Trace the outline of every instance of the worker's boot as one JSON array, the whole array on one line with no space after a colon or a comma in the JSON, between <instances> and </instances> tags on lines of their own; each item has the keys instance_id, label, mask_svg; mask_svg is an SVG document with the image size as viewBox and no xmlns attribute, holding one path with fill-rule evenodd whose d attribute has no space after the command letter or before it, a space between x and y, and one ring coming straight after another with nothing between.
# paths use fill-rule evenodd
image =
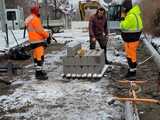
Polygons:
<instances>
[{"instance_id":1,"label":"worker's boot","mask_svg":"<svg viewBox=\"0 0 160 120\"><path fill-rule=\"evenodd\" d=\"M44 57L43 55L41 59L43 60L39 61L36 59L34 59L34 66L36 70L36 71L35 75L37 79L48 79L47 74L45 71L46 70L43 70Z\"/></svg>"},{"instance_id":2,"label":"worker's boot","mask_svg":"<svg viewBox=\"0 0 160 120\"><path fill-rule=\"evenodd\" d=\"M37 64L36 69L35 75L36 79L43 80L47 80L48 78L46 73L42 68L42 66L38 66Z\"/></svg>"},{"instance_id":3,"label":"worker's boot","mask_svg":"<svg viewBox=\"0 0 160 120\"><path fill-rule=\"evenodd\" d=\"M44 56L42 56L41 59L42 59L41 62L41 66L43 66L44 62ZM45 70L43 68L42 70L42 74L46 76L47 76L47 74Z\"/></svg>"},{"instance_id":4,"label":"worker's boot","mask_svg":"<svg viewBox=\"0 0 160 120\"><path fill-rule=\"evenodd\" d=\"M131 70L130 68L125 76L126 79L133 80L131 79L135 80L136 78L136 70L132 71L129 70Z\"/></svg>"},{"instance_id":5,"label":"worker's boot","mask_svg":"<svg viewBox=\"0 0 160 120\"><path fill-rule=\"evenodd\" d=\"M112 62L107 60L107 49L105 47L104 51L105 63L106 64L110 65L111 63L112 65Z\"/></svg>"},{"instance_id":6,"label":"worker's boot","mask_svg":"<svg viewBox=\"0 0 160 120\"><path fill-rule=\"evenodd\" d=\"M132 80L136 80L136 69L137 63L135 61L134 63L130 61L127 63L129 63L129 67L128 72L125 76L126 79Z\"/></svg>"},{"instance_id":7,"label":"worker's boot","mask_svg":"<svg viewBox=\"0 0 160 120\"><path fill-rule=\"evenodd\" d=\"M42 74L46 76L47 76L47 74L45 70L42 70Z\"/></svg>"},{"instance_id":8,"label":"worker's boot","mask_svg":"<svg viewBox=\"0 0 160 120\"><path fill-rule=\"evenodd\" d=\"M90 49L92 50L96 48L96 42L93 42L90 38Z\"/></svg>"},{"instance_id":9,"label":"worker's boot","mask_svg":"<svg viewBox=\"0 0 160 120\"><path fill-rule=\"evenodd\" d=\"M47 73L44 73L41 69L40 71L36 71L35 75L36 79L41 80L47 80L48 78L49 77L45 74Z\"/></svg>"}]
</instances>

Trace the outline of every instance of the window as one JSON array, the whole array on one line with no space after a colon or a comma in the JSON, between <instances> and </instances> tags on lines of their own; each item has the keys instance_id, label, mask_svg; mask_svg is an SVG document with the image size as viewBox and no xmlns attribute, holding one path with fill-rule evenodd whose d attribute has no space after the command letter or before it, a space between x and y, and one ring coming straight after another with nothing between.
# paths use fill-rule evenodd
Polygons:
<instances>
[{"instance_id":1,"label":"window","mask_svg":"<svg viewBox=\"0 0 160 120\"><path fill-rule=\"evenodd\" d=\"M12 21L12 20L16 20L16 12L14 11L7 11L7 20Z\"/></svg>"},{"instance_id":2,"label":"window","mask_svg":"<svg viewBox=\"0 0 160 120\"><path fill-rule=\"evenodd\" d=\"M121 18L121 6L120 5L116 5L114 6L109 6L108 14L109 20L114 21L119 21Z\"/></svg>"}]
</instances>

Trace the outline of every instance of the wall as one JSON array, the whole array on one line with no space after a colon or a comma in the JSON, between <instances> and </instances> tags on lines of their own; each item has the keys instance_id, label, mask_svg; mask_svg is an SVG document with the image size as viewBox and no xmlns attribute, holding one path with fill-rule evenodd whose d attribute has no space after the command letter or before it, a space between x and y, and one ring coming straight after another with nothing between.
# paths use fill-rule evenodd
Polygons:
<instances>
[{"instance_id":1,"label":"wall","mask_svg":"<svg viewBox=\"0 0 160 120\"><path fill-rule=\"evenodd\" d=\"M142 11L144 12L142 12L144 24L144 30L147 32L152 34L156 36L160 36L160 24L155 24L155 20L156 21L158 20L159 22L156 23L160 23L160 19L160 15L157 14L157 10L160 9L160 0L143 0L141 4L142 8ZM159 19L158 17L159 15Z\"/></svg>"}]
</instances>

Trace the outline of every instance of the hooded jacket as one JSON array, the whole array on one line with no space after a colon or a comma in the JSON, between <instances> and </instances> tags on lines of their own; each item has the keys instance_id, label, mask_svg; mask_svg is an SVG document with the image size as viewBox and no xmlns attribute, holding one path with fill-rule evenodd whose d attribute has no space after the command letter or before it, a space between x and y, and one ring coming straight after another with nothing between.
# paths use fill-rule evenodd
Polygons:
<instances>
[{"instance_id":1,"label":"hooded jacket","mask_svg":"<svg viewBox=\"0 0 160 120\"><path fill-rule=\"evenodd\" d=\"M33 14L30 15L30 16L26 18L25 23L29 36L29 39L30 43L38 43L42 42L49 37L49 33L45 31L42 25L40 18Z\"/></svg>"},{"instance_id":2,"label":"hooded jacket","mask_svg":"<svg viewBox=\"0 0 160 120\"><path fill-rule=\"evenodd\" d=\"M134 32L141 31L142 31L143 27L143 25L141 15L141 11L139 5L134 5L132 9L130 9L130 10L127 14L127 16L126 16L124 21L121 21L120 26L122 31Z\"/></svg>"},{"instance_id":3,"label":"hooded jacket","mask_svg":"<svg viewBox=\"0 0 160 120\"><path fill-rule=\"evenodd\" d=\"M139 40L143 27L142 19L141 17L141 13L140 6L137 4L133 6L132 9L130 9L125 18L123 22L122 20L120 23L120 27L122 32L122 37L124 41L131 42Z\"/></svg>"}]
</instances>

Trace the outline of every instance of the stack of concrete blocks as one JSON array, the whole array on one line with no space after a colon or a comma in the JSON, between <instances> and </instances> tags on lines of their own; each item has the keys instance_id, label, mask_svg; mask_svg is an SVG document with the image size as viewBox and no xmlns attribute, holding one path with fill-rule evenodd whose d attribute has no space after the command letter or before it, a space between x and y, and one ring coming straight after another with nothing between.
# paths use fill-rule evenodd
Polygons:
<instances>
[{"instance_id":1,"label":"stack of concrete blocks","mask_svg":"<svg viewBox=\"0 0 160 120\"><path fill-rule=\"evenodd\" d=\"M81 48L81 44L77 42L73 42L75 43L71 43L67 48L67 56L63 57L63 68L64 76L67 77L85 78L88 77L92 78L93 77L102 77L101 72L102 74L102 70L104 67L105 63L104 54L103 50L86 50L84 56L81 57L77 54L78 52Z\"/></svg>"}]
</instances>

